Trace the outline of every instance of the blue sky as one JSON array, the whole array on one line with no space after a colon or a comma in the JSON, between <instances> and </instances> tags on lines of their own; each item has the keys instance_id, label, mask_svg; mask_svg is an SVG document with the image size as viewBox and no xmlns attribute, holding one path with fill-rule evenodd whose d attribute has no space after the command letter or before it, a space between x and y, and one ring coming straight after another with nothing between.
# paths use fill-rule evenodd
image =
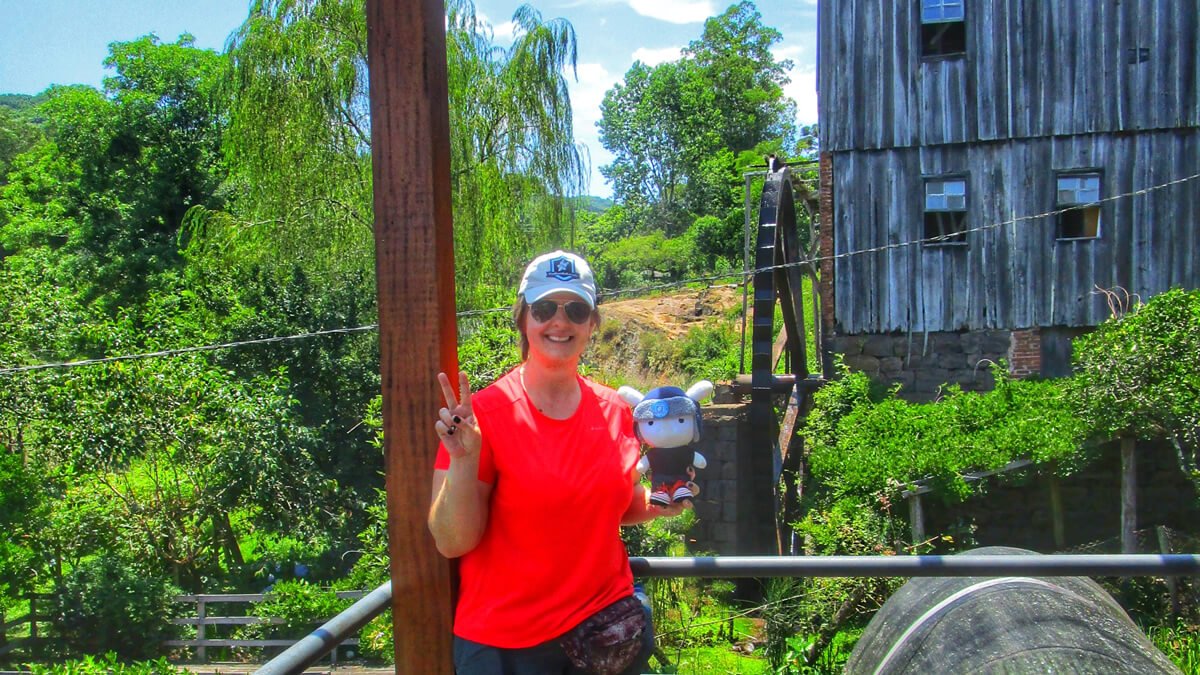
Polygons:
<instances>
[{"instance_id":1,"label":"blue sky","mask_svg":"<svg viewBox=\"0 0 1200 675\"><path fill-rule=\"evenodd\" d=\"M197 46L222 51L226 39L246 18L249 0L0 0L0 83L0 93L36 94L52 84L86 84L98 87L106 73L102 65L109 43L130 40L151 32L169 43L185 31L195 35ZM620 81L635 59L651 65L678 58L680 49L701 35L704 19L720 13L731 3L715 0L535 0L529 3L547 19L563 17L574 25L579 45L578 80L569 78L577 141L587 146L593 168L589 194L608 197L612 194L597 169L612 158L599 144L595 126L604 92ZM775 48L776 58L795 61L787 94L798 102L798 123L816 122L815 64L816 56L816 0L761 0L756 3L765 24L779 30L784 38ZM477 12L495 27L496 42L505 45L511 34L511 15L523 2L516 0L476 0Z\"/></svg>"}]
</instances>

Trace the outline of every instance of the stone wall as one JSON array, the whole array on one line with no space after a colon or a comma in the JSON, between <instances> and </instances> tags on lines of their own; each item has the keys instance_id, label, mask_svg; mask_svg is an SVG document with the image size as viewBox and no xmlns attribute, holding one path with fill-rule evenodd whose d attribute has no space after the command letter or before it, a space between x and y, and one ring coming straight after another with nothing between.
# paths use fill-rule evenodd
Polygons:
<instances>
[{"instance_id":1,"label":"stone wall","mask_svg":"<svg viewBox=\"0 0 1200 675\"><path fill-rule=\"evenodd\" d=\"M737 463L739 431L744 422L748 404L709 404L702 407L704 423L703 433L698 450L707 459L707 468L699 472L697 480L701 488L701 495L695 502L697 521L690 533L689 550L691 554L716 553L733 556L738 550L738 467Z\"/></svg>"},{"instance_id":2,"label":"stone wall","mask_svg":"<svg viewBox=\"0 0 1200 675\"><path fill-rule=\"evenodd\" d=\"M997 545L1017 546L1043 552L1074 548L1095 542L1107 542L1098 552L1119 552L1121 487L1119 444L1113 443L1101 448L1095 461L1076 475L1058 479L1063 515L1063 546L1057 546L1054 537L1049 480L1029 470L1022 471L1013 476L988 478L982 493L960 504L942 504L931 494L923 495L927 536L973 528L974 541L980 546ZM1137 526L1139 530L1160 525L1200 535L1200 498L1194 486L1181 472L1172 447L1166 443L1141 442L1136 450L1137 486ZM1156 552L1157 542L1151 535L1144 543L1143 552Z\"/></svg>"},{"instance_id":3,"label":"stone wall","mask_svg":"<svg viewBox=\"0 0 1200 675\"><path fill-rule=\"evenodd\" d=\"M1047 552L1103 540L1120 541L1120 458L1117 443L1097 449L1098 458L1076 475L1057 479L1063 514L1064 546L1055 545L1049 481L1031 468L985 479L981 493L963 503L947 503L933 493L922 495L927 536L950 533L961 539L968 531L978 545L1009 545ZM739 490L770 490L770 477L739 477L739 454L756 450L739 446L740 440L748 437L747 419L748 403L704 405L704 435L698 448L708 462L697 478L703 491L695 504L697 522L689 534L689 554L750 555L773 553L763 548L764 530L774 528L773 523L755 522L748 516L739 522ZM1138 529L1163 525L1200 536L1200 496L1178 468L1173 448L1169 444L1141 442L1137 452L1138 494Z\"/></svg>"},{"instance_id":4,"label":"stone wall","mask_svg":"<svg viewBox=\"0 0 1200 675\"><path fill-rule=\"evenodd\" d=\"M836 354L842 354L848 367L887 384L901 384L900 396L913 403L935 400L945 384L957 384L967 391L986 391L994 387L990 364L1011 359L1012 331L1002 330L981 331L835 336L826 339L825 348Z\"/></svg>"}]
</instances>

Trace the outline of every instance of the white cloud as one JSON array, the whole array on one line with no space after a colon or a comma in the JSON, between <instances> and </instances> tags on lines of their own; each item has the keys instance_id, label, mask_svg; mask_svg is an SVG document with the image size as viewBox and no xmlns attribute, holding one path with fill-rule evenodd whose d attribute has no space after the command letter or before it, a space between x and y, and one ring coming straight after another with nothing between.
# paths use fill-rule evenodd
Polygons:
<instances>
[{"instance_id":1,"label":"white cloud","mask_svg":"<svg viewBox=\"0 0 1200 675\"><path fill-rule=\"evenodd\" d=\"M612 74L600 63L581 63L577 65L578 81L568 73L567 76L573 111L574 132L576 143L586 146L591 168L588 193L603 197L611 197L611 190L599 172L598 167L613 161L613 156L600 145L597 124L601 115L600 107L606 92L620 80L619 76Z\"/></svg>"},{"instance_id":2,"label":"white cloud","mask_svg":"<svg viewBox=\"0 0 1200 675\"><path fill-rule=\"evenodd\" d=\"M797 102L797 123L802 124L811 124L817 122L817 104L816 73L815 68L804 68L796 67L791 72L791 83L783 88L785 95Z\"/></svg>"},{"instance_id":3,"label":"white cloud","mask_svg":"<svg viewBox=\"0 0 1200 675\"><path fill-rule=\"evenodd\" d=\"M681 47L649 48L640 47L632 53L632 61L640 61L644 64L652 67L665 62L672 62L681 58Z\"/></svg>"},{"instance_id":4,"label":"white cloud","mask_svg":"<svg viewBox=\"0 0 1200 675\"><path fill-rule=\"evenodd\" d=\"M785 59L790 59L799 64L805 51L803 47L799 45L790 45L776 48L771 53L778 62Z\"/></svg>"},{"instance_id":5,"label":"white cloud","mask_svg":"<svg viewBox=\"0 0 1200 675\"><path fill-rule=\"evenodd\" d=\"M494 24L488 16L481 12L477 12L476 17L479 22L484 23L492 27L493 35L493 39L499 43L510 43L514 40L515 35L518 30L518 26L511 20L503 22L499 24Z\"/></svg>"},{"instance_id":6,"label":"white cloud","mask_svg":"<svg viewBox=\"0 0 1200 675\"><path fill-rule=\"evenodd\" d=\"M711 0L628 0L629 6L640 15L676 24L702 23L708 18L717 14L717 9Z\"/></svg>"},{"instance_id":7,"label":"white cloud","mask_svg":"<svg viewBox=\"0 0 1200 675\"><path fill-rule=\"evenodd\" d=\"M815 44L815 34L801 35L801 42L797 44L780 45L772 49L772 55L777 62L787 59L793 60L793 68L788 72L791 82L783 87L783 93L797 103L797 124L811 124L817 122L816 59L815 50L811 45Z\"/></svg>"}]
</instances>

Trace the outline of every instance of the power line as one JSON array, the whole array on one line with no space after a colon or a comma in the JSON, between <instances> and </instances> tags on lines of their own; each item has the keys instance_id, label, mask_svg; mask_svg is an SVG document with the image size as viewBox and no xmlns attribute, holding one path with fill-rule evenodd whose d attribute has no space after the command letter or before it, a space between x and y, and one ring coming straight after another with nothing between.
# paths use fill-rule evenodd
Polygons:
<instances>
[{"instance_id":1,"label":"power line","mask_svg":"<svg viewBox=\"0 0 1200 675\"><path fill-rule=\"evenodd\" d=\"M759 273L801 266L814 266L819 263L918 245L940 242L974 233L1058 215L1077 209L1078 205L983 225L949 234L912 240L825 256L818 256L805 260L735 272L731 272L627 289L603 290L598 294L601 299L667 290L705 282L708 288L727 286L736 288L740 283L722 285L713 282L740 277L744 280ZM60 369L212 351L255 345L297 340L334 334L347 334L377 330L377 323L362 326L315 331L285 336L279 336L142 353L73 361L0 368L0 376L40 370ZM1152 192L1199 179L1199 173L1156 185L1100 199L1087 205L1096 205L1148 194ZM465 310L456 314L460 319L512 311L510 306L477 310Z\"/></svg>"},{"instance_id":2,"label":"power line","mask_svg":"<svg viewBox=\"0 0 1200 675\"><path fill-rule=\"evenodd\" d=\"M369 331L377 328L377 323L362 326L315 331L286 336L279 336L207 345L164 350L152 352L106 357L66 362L41 364L6 368L0 368L0 376L30 371L77 367L170 356L235 348L251 345L272 343L304 339L331 334L348 334Z\"/></svg>"}]
</instances>

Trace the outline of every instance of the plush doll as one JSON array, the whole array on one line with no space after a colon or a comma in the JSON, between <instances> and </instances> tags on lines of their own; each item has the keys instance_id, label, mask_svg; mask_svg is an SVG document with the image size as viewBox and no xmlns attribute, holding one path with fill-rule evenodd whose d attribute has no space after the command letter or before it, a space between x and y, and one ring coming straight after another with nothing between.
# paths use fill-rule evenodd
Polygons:
<instances>
[{"instance_id":1,"label":"plush doll","mask_svg":"<svg viewBox=\"0 0 1200 675\"><path fill-rule=\"evenodd\" d=\"M663 506L681 502L690 503L694 495L688 484L694 476L695 469L705 469L706 459L692 447L701 437L701 416L699 402L713 393L713 383L702 379L686 391L676 387L668 386L652 389L644 395L629 386L622 386L617 394L632 407L636 432L640 440L649 448L638 464L639 471L644 474L649 471L652 477L650 503Z\"/></svg>"}]
</instances>

